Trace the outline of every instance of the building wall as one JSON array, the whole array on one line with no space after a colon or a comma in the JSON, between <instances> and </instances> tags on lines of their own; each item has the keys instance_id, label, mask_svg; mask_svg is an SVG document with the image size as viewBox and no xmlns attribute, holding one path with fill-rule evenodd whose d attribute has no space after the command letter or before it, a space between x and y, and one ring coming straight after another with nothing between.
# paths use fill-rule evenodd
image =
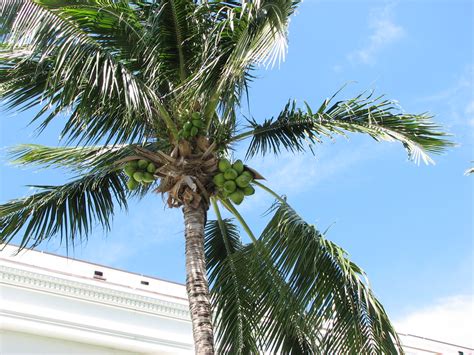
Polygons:
<instances>
[{"instance_id":1,"label":"building wall","mask_svg":"<svg viewBox=\"0 0 474 355\"><path fill-rule=\"evenodd\" d=\"M11 256L6 248L0 256L0 308L1 354L18 353L45 353L68 354L73 352L64 352L64 348L70 348L78 353L89 354L193 354L193 348L191 326L185 290L184 286L105 267L51 255L34 252L28 252L31 258L24 254L20 257ZM100 271L102 276L98 278L94 277L95 271ZM148 285L140 284L146 278Z\"/></svg>"},{"instance_id":2,"label":"building wall","mask_svg":"<svg viewBox=\"0 0 474 355\"><path fill-rule=\"evenodd\" d=\"M0 354L34 354L43 355L56 354L105 355L119 355L132 354L128 351L124 351L100 346L94 346L89 344L71 341L63 339L35 335L30 333L16 332L4 330L0 332Z\"/></svg>"}]
</instances>

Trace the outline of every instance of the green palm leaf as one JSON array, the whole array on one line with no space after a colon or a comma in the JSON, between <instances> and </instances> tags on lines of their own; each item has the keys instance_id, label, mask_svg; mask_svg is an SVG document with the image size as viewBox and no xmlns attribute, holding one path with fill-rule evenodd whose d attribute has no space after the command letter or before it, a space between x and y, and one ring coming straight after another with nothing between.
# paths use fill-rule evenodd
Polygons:
<instances>
[{"instance_id":1,"label":"green palm leaf","mask_svg":"<svg viewBox=\"0 0 474 355\"><path fill-rule=\"evenodd\" d=\"M114 11L105 12L100 5L82 7L60 6L56 3L45 0L39 4L28 0L3 0L0 14L4 19L1 31L9 33L2 38L2 42L10 47L2 51L0 55L5 57L6 67L2 66L1 97L11 101L10 107L23 103L25 108L45 103L35 119L47 114L40 128L46 127L53 118L66 111L72 111L63 131L63 135L68 135L73 139L80 138L88 142L102 139L128 142L142 138L151 132L156 126L155 118L160 117L166 121L172 131L174 127L155 92L144 83L137 74L134 56L128 56L133 50L126 51L122 49L139 41L139 36L134 40L118 39L114 36L115 40L104 40L103 28L99 25L91 26L105 13L110 14ZM10 4L17 4L21 1L21 7L16 14L8 10ZM115 15L115 24L127 24L127 29L132 21L125 22L126 16L120 19ZM21 91L25 83L31 87L27 92ZM17 45L22 47L22 56L18 55ZM17 59L11 64L12 55ZM110 31L109 36L114 33L115 29ZM128 36L135 31L127 31ZM24 79L18 83L19 77Z\"/></svg>"},{"instance_id":2,"label":"green palm leaf","mask_svg":"<svg viewBox=\"0 0 474 355\"><path fill-rule=\"evenodd\" d=\"M241 262L235 259L241 257L235 253L241 251L242 247L237 228L229 219L220 219L216 221L207 221L205 235L205 246L207 267L211 289L211 299L214 311L214 323L218 330L216 336L219 352L226 353L241 354L258 353L258 342L255 336L256 322L254 309L255 303L242 281L249 277L246 269L240 267Z\"/></svg>"},{"instance_id":3,"label":"green palm leaf","mask_svg":"<svg viewBox=\"0 0 474 355\"><path fill-rule=\"evenodd\" d=\"M219 228L219 221L210 221L207 228L207 241L214 244L212 249L208 246L207 259L211 266L210 277L219 326L216 330L220 342L239 354L236 339L238 315L253 322L248 326L254 330L246 335L252 337L261 350L286 354L319 353L386 353L395 354L401 351L397 336L384 310L366 283L364 271L348 260L345 252L333 243L327 240L312 226L303 221L287 204L278 204L275 208L275 214L258 240L246 246L241 246L233 225L227 220L220 222L225 227ZM231 231L231 238L227 237L234 247L231 254L225 252L225 236L221 230ZM221 248L220 258L212 251ZM243 299L253 302L236 302Z\"/></svg>"},{"instance_id":4,"label":"green palm leaf","mask_svg":"<svg viewBox=\"0 0 474 355\"><path fill-rule=\"evenodd\" d=\"M105 230L110 229L110 221L114 212L114 202L118 203L120 208L127 208L127 192L124 175L114 172L103 172L83 176L75 180L60 186L32 186L40 191L28 197L14 200L0 206L0 244L9 243L15 235L21 232L22 236L19 248L32 248L57 235L66 245L73 244L79 239L86 237L91 233L97 221Z\"/></svg>"},{"instance_id":5,"label":"green palm leaf","mask_svg":"<svg viewBox=\"0 0 474 355\"><path fill-rule=\"evenodd\" d=\"M41 166L44 168L64 167L76 172L89 172L112 171L121 169L117 162L125 158L136 154L135 147L141 147L150 150L160 150L169 149L169 143L164 142L158 143L149 143L142 145L126 145L92 146L70 147L50 147L34 144L25 144L16 146L10 149L10 157L13 164L24 166L26 165Z\"/></svg>"},{"instance_id":6,"label":"green palm leaf","mask_svg":"<svg viewBox=\"0 0 474 355\"><path fill-rule=\"evenodd\" d=\"M371 94L365 96L360 95L350 100L338 101L329 107L331 100L326 100L317 111L313 113L308 105L306 111L296 107L295 102L289 102L276 119L268 119L260 124L255 121L250 121L250 126L252 130L235 136L232 140L237 141L251 136L251 141L247 153L247 158L259 154L273 153L278 154L283 149L294 152L303 151L309 146L321 142L323 137L331 137L335 135L345 135L345 132L367 133L376 140L395 141L401 142L409 154L409 158L417 162L422 160L426 163L433 162L427 153L439 153L453 144L446 139L446 134L440 131L438 126L431 121L432 117L426 114L408 114L401 112L393 101L386 100L381 97L373 98Z\"/></svg>"}]
</instances>

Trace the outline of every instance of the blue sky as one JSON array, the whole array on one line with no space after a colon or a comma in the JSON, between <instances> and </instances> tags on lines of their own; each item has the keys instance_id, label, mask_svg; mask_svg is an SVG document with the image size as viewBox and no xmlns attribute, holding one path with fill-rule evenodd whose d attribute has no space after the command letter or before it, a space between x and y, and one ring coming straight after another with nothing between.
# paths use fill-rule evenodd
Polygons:
<instances>
[{"instance_id":1,"label":"blue sky","mask_svg":"<svg viewBox=\"0 0 474 355\"><path fill-rule=\"evenodd\" d=\"M259 120L278 114L289 98L307 102L316 107L344 84L350 82L340 97L350 97L367 89L397 100L404 111L413 113L432 112L459 145L440 156L434 156L436 166L417 165L408 161L402 146L396 143L378 143L367 137L354 135L326 142L315 149L315 156L283 154L277 162L274 157L256 158L249 162L267 178L269 186L287 195L289 201L306 220L324 230L330 226L327 237L341 245L368 274L373 288L393 319L415 334L438 336L428 325L456 314L461 325L457 333L470 323L466 306L472 310L473 280L473 178L462 175L474 159L473 148L474 112L473 3L467 0L425 1L328 1L306 0L291 21L288 54L285 62L272 70L260 70L250 90L250 113L245 106L241 113ZM87 243L77 247L70 255L81 259L179 282L184 282L184 249L181 211L165 209L160 196L150 196L139 203L132 202L128 213L117 212L111 233L106 234L97 230ZM47 172L14 168L7 165L2 149L0 202L30 193L26 184L61 183L67 178L61 170ZM3 113L0 123L2 147L29 142L58 145L58 125L39 137L34 137L32 127L27 127L28 113L14 115ZM253 199L247 199L240 209L257 232L263 228L266 218L261 216L273 200L258 192ZM60 253L66 252L52 241L39 249ZM467 342L444 329L438 337ZM243 157L243 146L237 148L236 157ZM440 318L430 319L438 312Z\"/></svg>"}]
</instances>

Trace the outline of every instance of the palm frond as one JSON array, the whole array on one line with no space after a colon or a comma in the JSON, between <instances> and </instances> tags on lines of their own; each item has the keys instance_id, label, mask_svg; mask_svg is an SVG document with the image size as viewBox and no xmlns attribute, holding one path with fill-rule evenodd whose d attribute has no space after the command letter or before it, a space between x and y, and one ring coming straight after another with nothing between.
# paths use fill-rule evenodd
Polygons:
<instances>
[{"instance_id":1,"label":"palm frond","mask_svg":"<svg viewBox=\"0 0 474 355\"><path fill-rule=\"evenodd\" d=\"M147 21L149 28L147 35L147 40L143 42L144 47L143 50L146 60L148 69L145 73L150 83L155 87L161 87L160 83L166 82L169 87L170 84L174 86L161 90L168 92L175 89L182 82L186 79L191 69L192 63L196 60L199 53L194 46L202 40L195 38L197 28L199 27L195 20L194 13L196 6L195 2L190 0L164 0L156 4Z\"/></svg>"},{"instance_id":2,"label":"palm frond","mask_svg":"<svg viewBox=\"0 0 474 355\"><path fill-rule=\"evenodd\" d=\"M88 236L96 226L97 223L106 230L110 229L110 222L114 213L114 202L118 203L120 208L127 208L127 189L124 175L116 172L102 172L82 176L75 180L60 186L31 186L39 191L31 196L10 201L0 206L0 244L9 243L17 234L21 234L20 248L32 248L55 236L59 236L61 241L68 245Z\"/></svg>"},{"instance_id":3,"label":"palm frond","mask_svg":"<svg viewBox=\"0 0 474 355\"><path fill-rule=\"evenodd\" d=\"M347 255L342 249L326 239L312 226L303 221L286 203L275 204L275 214L258 240L245 246L241 245L233 225L227 220L221 229L216 221L209 222L207 233L207 256L213 283L220 286L215 291L215 308L219 315L215 320L227 331L221 331L221 326L215 327L222 344L231 344L236 330L235 315L239 313L247 316L248 311L253 318L250 325L253 331L249 333L261 351L285 354L320 353L388 353L393 354L402 353L397 336L384 310L368 286L363 271L348 259ZM232 253L226 252L222 231L231 231ZM253 301L249 302L236 302L243 299ZM216 257L217 253L226 256Z\"/></svg>"},{"instance_id":4,"label":"palm frond","mask_svg":"<svg viewBox=\"0 0 474 355\"><path fill-rule=\"evenodd\" d=\"M467 169L464 174L465 175L469 175L474 174L474 167L470 167L472 168Z\"/></svg>"},{"instance_id":5,"label":"palm frond","mask_svg":"<svg viewBox=\"0 0 474 355\"><path fill-rule=\"evenodd\" d=\"M205 115L208 121L214 118L214 111L221 104L221 109L224 113L230 106L238 104L241 96L247 85L251 69L260 63L270 63L282 58L286 52L288 18L292 13L297 2L289 0L263 0L254 2L246 1L241 3L236 1L216 2L205 2L197 9L208 15L203 16L208 24L207 40L201 66L190 78L187 83L187 97L201 96L211 98L206 102Z\"/></svg>"},{"instance_id":6,"label":"palm frond","mask_svg":"<svg viewBox=\"0 0 474 355\"><path fill-rule=\"evenodd\" d=\"M39 166L45 168L64 167L69 169L74 172L82 173L89 172L110 171L122 168L116 163L122 159L132 155L136 155L135 147L140 147L155 151L169 148L169 144L161 143L148 143L144 145L124 145L120 146L116 145L102 146L64 147L51 147L35 144L24 144L13 147L9 151L11 162L16 165L24 166L28 165Z\"/></svg>"},{"instance_id":7,"label":"palm frond","mask_svg":"<svg viewBox=\"0 0 474 355\"><path fill-rule=\"evenodd\" d=\"M136 41L126 37L119 41L107 40L107 30L110 37L116 37L116 26L127 22L127 29L132 20L126 22L127 16L123 15L122 20L117 19L118 13L110 17L116 20L106 29L98 25L92 25L106 13L111 15L110 4L84 7L83 1L76 6L62 6L58 3L45 0L39 3L28 0L2 0L1 16L6 18L1 31L9 33L2 37L2 42L11 46L1 52L8 57L2 59L2 97L11 102L9 107L14 107L21 103L26 108L37 105L43 107L35 118L46 115L41 124L42 129L48 125L52 119L63 113L72 111L62 133L74 139L83 139L87 142L96 142L102 139L109 141L128 142L142 139L156 128L157 116L166 121L172 132L176 130L156 93L147 86L139 77L135 69L136 56L131 56L122 48L133 45ZM14 61L8 50L18 53L15 48L19 46L28 49L23 56ZM20 9L15 14L8 10L8 5L21 3ZM128 31L127 36L136 32ZM23 90L26 85L28 92Z\"/></svg>"},{"instance_id":8,"label":"palm frond","mask_svg":"<svg viewBox=\"0 0 474 355\"><path fill-rule=\"evenodd\" d=\"M282 149L294 152L304 151L309 145L310 150L313 144L322 142L322 138L337 135L345 136L346 132L366 133L378 141L396 141L401 142L407 151L410 159L416 162L422 160L426 163L433 162L427 153L440 153L453 144L447 140L447 134L443 133L428 114L409 114L401 112L395 102L379 97L362 94L352 99L339 101L330 106L331 99L326 100L317 111L313 113L310 107L306 106L306 111L296 107L295 102L289 102L275 119L267 119L261 124L253 120L249 121L251 130L235 136L232 140L237 141L251 136L251 141L247 153L247 157L270 152L276 154L280 153Z\"/></svg>"},{"instance_id":9,"label":"palm frond","mask_svg":"<svg viewBox=\"0 0 474 355\"><path fill-rule=\"evenodd\" d=\"M375 297L366 282L365 275L362 270L348 259L346 254L341 248L324 238L314 226L307 224L289 205L278 203L276 207L275 215L262 233L260 241L269 251L274 264L293 291L293 296L305 305L306 315L321 335L313 342L320 353L385 353L396 354L401 351L397 335L380 303Z\"/></svg>"},{"instance_id":10,"label":"palm frond","mask_svg":"<svg viewBox=\"0 0 474 355\"><path fill-rule=\"evenodd\" d=\"M216 327L216 343L219 353L248 354L258 352L257 341L254 335L256 325L255 312L253 312L254 302L242 281L249 276L245 268L240 267L237 252L241 251L242 247L237 227L228 219L222 219L219 214L217 220L207 222L205 232L205 244L206 260L211 293L211 300L214 313L214 323Z\"/></svg>"}]
</instances>

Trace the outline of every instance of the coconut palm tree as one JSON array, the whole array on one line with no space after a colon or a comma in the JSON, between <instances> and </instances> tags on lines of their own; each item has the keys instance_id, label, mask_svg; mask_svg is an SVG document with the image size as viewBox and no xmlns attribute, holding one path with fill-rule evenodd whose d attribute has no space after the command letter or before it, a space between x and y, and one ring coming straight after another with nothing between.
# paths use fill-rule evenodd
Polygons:
<instances>
[{"instance_id":1,"label":"coconut palm tree","mask_svg":"<svg viewBox=\"0 0 474 355\"><path fill-rule=\"evenodd\" d=\"M66 168L75 173L75 178L60 186L36 186L37 191L30 196L10 201L0 206L0 242L9 244L17 234L20 248L33 248L55 236L67 245L85 239L97 224L109 230L115 208L126 208L128 199L141 197L148 193L163 193L170 208L183 207L186 247L186 281L196 354L226 353L247 354L262 351L284 353L401 353L397 336L383 308L374 296L361 269L349 261L345 252L299 216L281 196L265 185L259 173L237 160L232 166L226 159L236 143L248 140L247 157L280 153L285 150L296 153L305 152L326 138L353 132L368 134L377 141L401 141L411 159L431 162L428 153L438 153L451 144L427 114L404 114L389 100L366 93L346 101L332 96L315 109L289 101L275 117L244 122L236 112L258 65L280 61L285 53L288 21L298 5L295 0L141 0L0 0L0 92L4 108L14 110L35 110L32 119L40 133L54 121L63 123L61 146L22 145L12 149L12 158L16 164ZM255 186L274 196L273 216L260 236L256 236L239 213L237 206L245 195L251 195ZM208 208L214 209L217 220L207 221ZM221 209L228 210L235 218L222 218ZM241 241L240 230L252 241L246 244Z\"/></svg>"}]
</instances>

